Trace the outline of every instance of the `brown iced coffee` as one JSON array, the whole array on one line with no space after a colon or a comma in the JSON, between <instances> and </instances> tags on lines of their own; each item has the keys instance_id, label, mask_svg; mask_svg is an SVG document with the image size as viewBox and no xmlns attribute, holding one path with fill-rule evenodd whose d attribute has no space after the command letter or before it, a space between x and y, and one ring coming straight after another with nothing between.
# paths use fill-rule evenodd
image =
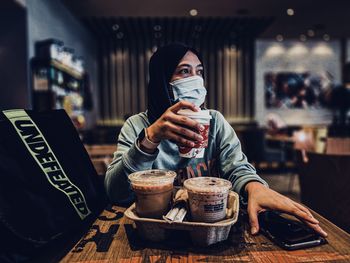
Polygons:
<instances>
[{"instance_id":1,"label":"brown iced coffee","mask_svg":"<svg viewBox=\"0 0 350 263\"><path fill-rule=\"evenodd\" d=\"M173 190L173 184L176 173L172 171L158 170L148 170L134 173L129 175L129 179L133 190L136 196L136 212L140 217L157 218L161 218L168 210Z\"/></svg>"}]
</instances>

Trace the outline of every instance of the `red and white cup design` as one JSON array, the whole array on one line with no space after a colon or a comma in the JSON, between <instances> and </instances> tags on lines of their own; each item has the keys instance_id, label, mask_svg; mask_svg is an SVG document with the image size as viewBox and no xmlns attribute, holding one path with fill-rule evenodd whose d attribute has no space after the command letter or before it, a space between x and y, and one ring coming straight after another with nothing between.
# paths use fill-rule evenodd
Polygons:
<instances>
[{"instance_id":1,"label":"red and white cup design","mask_svg":"<svg viewBox=\"0 0 350 263\"><path fill-rule=\"evenodd\" d=\"M184 181L184 188L188 191L189 201L189 206L191 214L192 220L198 222L216 222L222 220L226 217L227 200L229 192L232 186L231 182L225 179L213 177L194 177L196 178L191 178Z\"/></svg>"},{"instance_id":2,"label":"red and white cup design","mask_svg":"<svg viewBox=\"0 0 350 263\"><path fill-rule=\"evenodd\" d=\"M178 114L195 120L204 126L204 130L199 132L201 133L200 134L203 138L203 140L197 143L196 143L194 147L183 147L179 146L179 154L181 157L190 158L203 158L205 150L208 146L208 141L210 125L210 119L212 118L210 114L209 115L209 110L202 110L198 112L195 112L188 109L184 109L177 112L177 114Z\"/></svg>"}]
</instances>

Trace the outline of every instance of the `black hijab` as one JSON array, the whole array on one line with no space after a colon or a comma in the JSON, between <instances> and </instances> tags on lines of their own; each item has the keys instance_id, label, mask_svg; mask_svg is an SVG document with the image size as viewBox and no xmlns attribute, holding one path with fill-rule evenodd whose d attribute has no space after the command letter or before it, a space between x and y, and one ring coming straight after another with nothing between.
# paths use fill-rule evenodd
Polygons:
<instances>
[{"instance_id":1,"label":"black hijab","mask_svg":"<svg viewBox=\"0 0 350 263\"><path fill-rule=\"evenodd\" d=\"M149 78L150 76L148 87L148 115L150 123L152 123L158 119L172 104L171 99L168 88L170 80L177 66L186 53L189 51L193 52L198 57L200 61L202 61L198 52L192 48L191 48L179 43L174 43L159 48L152 56L150 60L149 67Z\"/></svg>"}]
</instances>

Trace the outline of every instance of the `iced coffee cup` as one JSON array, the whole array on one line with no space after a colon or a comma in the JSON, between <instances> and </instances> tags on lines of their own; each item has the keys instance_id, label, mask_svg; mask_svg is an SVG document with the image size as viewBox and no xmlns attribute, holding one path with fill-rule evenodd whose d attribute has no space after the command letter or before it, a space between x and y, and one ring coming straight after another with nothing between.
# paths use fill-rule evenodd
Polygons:
<instances>
[{"instance_id":1,"label":"iced coffee cup","mask_svg":"<svg viewBox=\"0 0 350 263\"><path fill-rule=\"evenodd\" d=\"M190 212L191 212L192 221L201 222L206 222L210 223L219 221L225 218L227 205L228 194L232 186L231 182L227 180L219 178L213 177L196 177L184 181L184 187L188 190Z\"/></svg>"},{"instance_id":2,"label":"iced coffee cup","mask_svg":"<svg viewBox=\"0 0 350 263\"><path fill-rule=\"evenodd\" d=\"M176 176L176 173L172 171L160 170L147 170L133 173L128 176L132 188L135 193L136 197L136 212L140 217L157 218L161 218L168 210L172 195L173 189L173 183Z\"/></svg>"},{"instance_id":3,"label":"iced coffee cup","mask_svg":"<svg viewBox=\"0 0 350 263\"><path fill-rule=\"evenodd\" d=\"M179 146L179 154L181 157L190 158L203 158L205 150L206 147L207 149L208 144L208 140L210 124L211 115L209 114L209 110L203 110L196 112L193 111L188 109L182 109L177 112L178 115L185 116L187 117L195 120L204 126L204 130L199 133L203 137L203 141L196 143L194 147L183 147Z\"/></svg>"}]
</instances>

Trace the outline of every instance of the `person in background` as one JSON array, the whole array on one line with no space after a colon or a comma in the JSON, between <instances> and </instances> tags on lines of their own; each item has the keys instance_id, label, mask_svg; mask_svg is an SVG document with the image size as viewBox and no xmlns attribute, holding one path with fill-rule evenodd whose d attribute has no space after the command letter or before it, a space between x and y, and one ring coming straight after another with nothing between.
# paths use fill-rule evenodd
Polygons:
<instances>
[{"instance_id":1,"label":"person in background","mask_svg":"<svg viewBox=\"0 0 350 263\"><path fill-rule=\"evenodd\" d=\"M283 133L285 132L287 128L287 124L285 122L281 117L281 116L276 113L269 113L266 117L267 129L267 133L271 135L274 135L279 133Z\"/></svg>"},{"instance_id":2,"label":"person in background","mask_svg":"<svg viewBox=\"0 0 350 263\"><path fill-rule=\"evenodd\" d=\"M133 196L128 179L129 174L138 171L150 169L166 169L176 171L178 176L176 180L176 184L181 184L185 179L197 176L216 176L230 180L233 186L233 190L240 194L243 200L247 202L247 207L252 235L259 232L258 213L267 210L277 210L294 215L315 230L324 236L328 235L321 229L318 221L314 218L308 209L286 197L270 189L265 181L258 176L254 167L250 164L241 149L241 145L234 130L221 113L215 110L210 110L211 120L209 134L209 141L203 158L183 158L179 156L178 145L193 147L197 141L204 140L198 133L203 127L197 122L189 118L176 114L180 109L185 108L198 112L205 102L206 92L204 85L204 71L201 58L198 52L192 48L179 44L170 44L157 50L151 57L149 67L148 102L148 110L132 116L126 121L119 134L117 150L114 154L114 158L107 170L105 181L105 187L111 202L132 202Z\"/></svg>"}]
</instances>

